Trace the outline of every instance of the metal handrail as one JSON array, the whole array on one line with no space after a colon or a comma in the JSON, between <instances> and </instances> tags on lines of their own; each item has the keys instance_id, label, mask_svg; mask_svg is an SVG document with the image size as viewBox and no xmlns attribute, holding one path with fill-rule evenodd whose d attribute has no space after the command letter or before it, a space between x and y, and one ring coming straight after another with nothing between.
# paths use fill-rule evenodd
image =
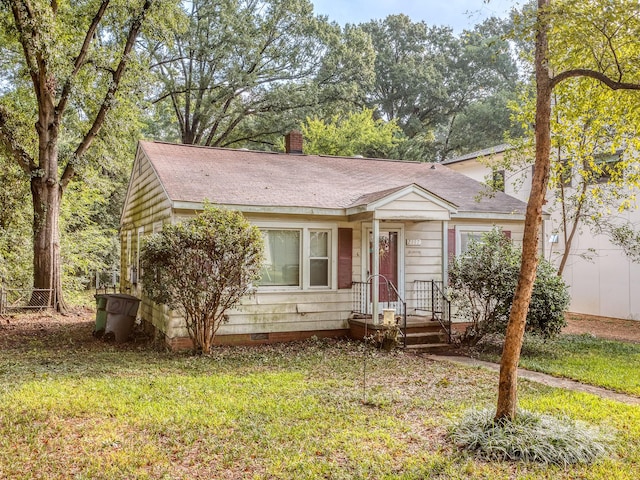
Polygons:
<instances>
[{"instance_id":1,"label":"metal handrail","mask_svg":"<svg viewBox=\"0 0 640 480\"><path fill-rule=\"evenodd\" d=\"M369 292L374 276L369 276L366 282L352 282L352 286L359 286L353 289L353 297L352 313L369 314ZM403 348L406 348L407 342L406 331L407 333L407 314L406 301L402 298L394 284L387 279L383 274L376 275L382 278L385 282L387 290L387 299L386 303L388 308L390 304L391 293L395 294L396 302L401 308L400 313L403 319L401 331L403 338ZM394 308L398 311L398 305Z\"/></svg>"},{"instance_id":2,"label":"metal handrail","mask_svg":"<svg viewBox=\"0 0 640 480\"><path fill-rule=\"evenodd\" d=\"M400 295L398 291L393 283L388 281L383 275L382 277L386 282L387 290L391 286L399 302L402 306L402 312L401 312L403 319L402 336L403 334L403 348L407 349L406 348L407 344L407 338L406 334L407 328L407 315L406 302ZM387 306L389 306L389 300L387 301ZM389 299L390 297L388 294L387 297Z\"/></svg>"},{"instance_id":3,"label":"metal handrail","mask_svg":"<svg viewBox=\"0 0 640 480\"><path fill-rule=\"evenodd\" d=\"M436 282L437 281L432 280L432 318L435 317L439 322L447 334L447 343L451 343L451 303L445 293ZM439 295L439 300L442 304L442 311L436 313L441 313L440 317L435 316L436 295L436 290Z\"/></svg>"},{"instance_id":4,"label":"metal handrail","mask_svg":"<svg viewBox=\"0 0 640 480\"><path fill-rule=\"evenodd\" d=\"M447 336L447 342L451 343L451 303L444 290L444 285L442 281L436 280L414 280L417 306L414 310L421 311L430 312L432 318L438 321L445 332Z\"/></svg>"}]
</instances>

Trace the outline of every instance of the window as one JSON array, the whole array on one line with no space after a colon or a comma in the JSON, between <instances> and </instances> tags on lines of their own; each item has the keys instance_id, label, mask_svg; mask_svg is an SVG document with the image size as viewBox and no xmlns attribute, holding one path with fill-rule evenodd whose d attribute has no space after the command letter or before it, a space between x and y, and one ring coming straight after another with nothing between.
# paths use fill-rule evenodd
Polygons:
<instances>
[{"instance_id":1,"label":"window","mask_svg":"<svg viewBox=\"0 0 640 480\"><path fill-rule=\"evenodd\" d=\"M559 175L559 181L562 186L568 188L572 187L572 167L568 160L562 160Z\"/></svg>"},{"instance_id":2,"label":"window","mask_svg":"<svg viewBox=\"0 0 640 480\"><path fill-rule=\"evenodd\" d=\"M309 256L310 286L320 286L329 287L329 231L310 231L310 252Z\"/></svg>"},{"instance_id":3,"label":"window","mask_svg":"<svg viewBox=\"0 0 640 480\"><path fill-rule=\"evenodd\" d=\"M300 242L301 230L264 230L263 235L265 250L265 257L262 275L259 285L280 286L300 286Z\"/></svg>"},{"instance_id":4,"label":"window","mask_svg":"<svg viewBox=\"0 0 640 480\"><path fill-rule=\"evenodd\" d=\"M127 266L130 266L132 262L132 256L131 258L132 251L131 247L132 241L132 236L131 231L127 231L126 240L126 262Z\"/></svg>"},{"instance_id":5,"label":"window","mask_svg":"<svg viewBox=\"0 0 640 480\"><path fill-rule=\"evenodd\" d=\"M286 229L264 228L262 232L264 241L264 262L261 279L258 283L263 287L296 287L302 289L325 288L331 288L333 283L332 276L333 269L332 262L335 254L332 242L333 236L331 229L309 228L301 227Z\"/></svg>"},{"instance_id":6,"label":"window","mask_svg":"<svg viewBox=\"0 0 640 480\"><path fill-rule=\"evenodd\" d=\"M481 241L483 235L490 231L494 227L490 226L479 225L475 226L470 225L468 226L459 226L455 228L455 255L463 255L468 249L472 241Z\"/></svg>"},{"instance_id":7,"label":"window","mask_svg":"<svg viewBox=\"0 0 640 480\"><path fill-rule=\"evenodd\" d=\"M482 241L482 237L485 232L473 232L470 231L466 232L460 232L460 249L461 253L465 253L472 241L478 242Z\"/></svg>"},{"instance_id":8,"label":"window","mask_svg":"<svg viewBox=\"0 0 640 480\"><path fill-rule=\"evenodd\" d=\"M601 155L595 157L595 162L599 171L600 172L594 172L595 183L606 183L610 181L613 173L616 171L617 166L620 161L620 152L615 154Z\"/></svg>"},{"instance_id":9,"label":"window","mask_svg":"<svg viewBox=\"0 0 640 480\"><path fill-rule=\"evenodd\" d=\"M495 170L495 168L492 172L492 188L494 191L498 191L505 192L505 170Z\"/></svg>"},{"instance_id":10,"label":"window","mask_svg":"<svg viewBox=\"0 0 640 480\"><path fill-rule=\"evenodd\" d=\"M139 277L141 276L140 259L141 249L142 245L142 241L144 234L144 227L139 227L137 233L136 243L135 258L134 262L132 266L131 279L131 283L138 284Z\"/></svg>"}]
</instances>

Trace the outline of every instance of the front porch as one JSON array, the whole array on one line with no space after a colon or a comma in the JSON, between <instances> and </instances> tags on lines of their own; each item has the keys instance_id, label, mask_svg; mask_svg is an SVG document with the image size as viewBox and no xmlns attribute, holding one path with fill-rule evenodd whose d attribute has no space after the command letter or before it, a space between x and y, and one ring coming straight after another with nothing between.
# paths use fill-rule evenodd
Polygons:
<instances>
[{"instance_id":1,"label":"front porch","mask_svg":"<svg viewBox=\"0 0 640 480\"><path fill-rule=\"evenodd\" d=\"M371 276L367 282L353 282L353 300L352 313L349 319L350 337L357 339L363 339L371 335L375 335L389 327L384 322L384 315L377 312L384 309L393 315L393 320L400 330L399 342L402 347L409 349L427 349L443 347L451 343L452 322L450 302L446 296L442 281L432 280L416 280L405 294L408 300L403 299L393 284L383 277ZM379 285L378 297L385 299L377 309L373 308L372 299L372 285Z\"/></svg>"}]
</instances>

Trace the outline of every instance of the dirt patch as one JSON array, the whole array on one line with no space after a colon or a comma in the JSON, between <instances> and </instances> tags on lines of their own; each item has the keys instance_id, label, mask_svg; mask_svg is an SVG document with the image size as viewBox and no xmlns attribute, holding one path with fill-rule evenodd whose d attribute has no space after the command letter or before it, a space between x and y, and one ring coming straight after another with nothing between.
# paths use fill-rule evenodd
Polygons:
<instances>
[{"instance_id":1,"label":"dirt patch","mask_svg":"<svg viewBox=\"0 0 640 480\"><path fill-rule=\"evenodd\" d=\"M35 347L55 349L73 346L94 349L100 349L108 345L124 349L138 348L142 345L151 344L151 339L141 331L135 330L130 341L122 344L107 343L94 337L93 332L95 325L95 311L89 308L83 307L72 309L67 315L61 315L51 311L34 313L24 313L0 316L0 348L27 349Z\"/></svg>"},{"instance_id":2,"label":"dirt patch","mask_svg":"<svg viewBox=\"0 0 640 480\"><path fill-rule=\"evenodd\" d=\"M572 313L568 313L566 317L568 325L563 329L562 333L567 334L591 334L597 337L614 340L640 343L640 321L620 319L614 318Z\"/></svg>"}]
</instances>

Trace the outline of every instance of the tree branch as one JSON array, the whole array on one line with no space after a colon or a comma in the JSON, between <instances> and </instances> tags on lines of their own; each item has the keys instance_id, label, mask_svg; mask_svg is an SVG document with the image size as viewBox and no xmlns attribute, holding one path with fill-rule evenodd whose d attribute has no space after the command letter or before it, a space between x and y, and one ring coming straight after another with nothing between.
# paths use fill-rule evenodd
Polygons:
<instances>
[{"instance_id":1,"label":"tree branch","mask_svg":"<svg viewBox=\"0 0 640 480\"><path fill-rule=\"evenodd\" d=\"M60 184L62 188L66 187L73 177L75 173L74 160L83 156L86 152L103 126L107 114L113 105L115 95L119 87L122 77L131 57L131 52L146 16L153 4L153 0L145 0L141 10L137 17L135 17L131 25L120 61L112 76L112 80L98 112L91 127L82 140L74 152L72 160L68 162L61 177Z\"/></svg>"},{"instance_id":2,"label":"tree branch","mask_svg":"<svg viewBox=\"0 0 640 480\"><path fill-rule=\"evenodd\" d=\"M561 82L570 78L581 77L587 77L595 79L603 83L612 90L640 90L640 83L635 83L616 81L601 72L589 69L573 69L561 73L555 76L551 79L550 88L552 89Z\"/></svg>"},{"instance_id":3,"label":"tree branch","mask_svg":"<svg viewBox=\"0 0 640 480\"><path fill-rule=\"evenodd\" d=\"M73 80L77 75L80 69L84 63L92 40L99 24L102 19L109 4L110 0L103 0L87 31L80 51L74 62L74 67L67 79L62 90L61 97L55 110L55 121L59 123L60 118L66 107L71 90Z\"/></svg>"},{"instance_id":4,"label":"tree branch","mask_svg":"<svg viewBox=\"0 0 640 480\"><path fill-rule=\"evenodd\" d=\"M19 36L19 41L23 49L26 63L28 68L29 74L32 80L37 98L39 104L44 92L42 82L40 81L41 75L38 74L42 63L35 47L36 43L37 31L28 25L33 17L33 13L28 2L19 2L15 1L10 3L11 8L15 23Z\"/></svg>"}]
</instances>

